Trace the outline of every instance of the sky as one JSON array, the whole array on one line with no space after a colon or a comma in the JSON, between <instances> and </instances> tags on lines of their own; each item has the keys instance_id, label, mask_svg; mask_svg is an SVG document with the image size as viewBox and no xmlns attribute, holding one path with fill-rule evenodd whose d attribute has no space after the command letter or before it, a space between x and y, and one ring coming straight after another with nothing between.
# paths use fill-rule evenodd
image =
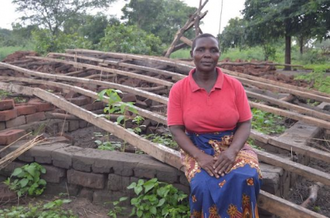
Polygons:
<instances>
[{"instance_id":1,"label":"sky","mask_svg":"<svg viewBox=\"0 0 330 218\"><path fill-rule=\"evenodd\" d=\"M217 36L219 30L219 26L221 6L221 0L209 0L202 12L208 11L207 15L203 19L203 25L201 25L201 28L204 33L210 33ZM223 0L223 6L221 22L221 32L231 18L242 17L240 12L243 10L245 0ZM13 0L1 0L0 13L0 28L11 29L11 23L17 21L19 14L15 12L15 6L10 2ZM125 3L124 0L117 0L112 6L109 10L109 14L116 15L119 19L121 16L121 10ZM198 7L200 0L181 0L189 6ZM205 2L205 0L202 1Z\"/></svg>"}]
</instances>

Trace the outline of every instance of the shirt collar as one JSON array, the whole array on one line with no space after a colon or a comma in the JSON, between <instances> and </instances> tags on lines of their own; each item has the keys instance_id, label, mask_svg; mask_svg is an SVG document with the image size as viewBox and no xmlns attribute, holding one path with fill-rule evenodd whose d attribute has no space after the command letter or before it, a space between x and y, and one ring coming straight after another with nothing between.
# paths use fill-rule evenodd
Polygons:
<instances>
[{"instance_id":1,"label":"shirt collar","mask_svg":"<svg viewBox=\"0 0 330 218\"><path fill-rule=\"evenodd\" d=\"M218 75L217 80L214 86L211 91L215 89L222 89L222 88L224 77L223 73L219 67L216 67L216 68ZM190 71L188 76L191 89L192 92L195 92L201 89L197 84L193 78L193 73L195 73L196 69L197 68L195 68Z\"/></svg>"}]
</instances>

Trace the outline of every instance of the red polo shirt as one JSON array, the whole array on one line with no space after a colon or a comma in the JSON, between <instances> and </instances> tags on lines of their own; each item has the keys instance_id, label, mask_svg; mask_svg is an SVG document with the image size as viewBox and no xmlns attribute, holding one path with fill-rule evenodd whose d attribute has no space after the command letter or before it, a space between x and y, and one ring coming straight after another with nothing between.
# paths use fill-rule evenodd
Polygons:
<instances>
[{"instance_id":1,"label":"red polo shirt","mask_svg":"<svg viewBox=\"0 0 330 218\"><path fill-rule=\"evenodd\" d=\"M199 87L196 83L192 76L196 69L192 69L187 77L174 84L170 91L167 114L168 113L167 121L169 126L176 125L184 125L187 132L204 133L208 133L235 129L237 123L246 121L251 119L252 115L245 91L241 83L236 79L225 74L217 67L218 76L215 84L210 93L207 93L205 89Z\"/></svg>"}]
</instances>

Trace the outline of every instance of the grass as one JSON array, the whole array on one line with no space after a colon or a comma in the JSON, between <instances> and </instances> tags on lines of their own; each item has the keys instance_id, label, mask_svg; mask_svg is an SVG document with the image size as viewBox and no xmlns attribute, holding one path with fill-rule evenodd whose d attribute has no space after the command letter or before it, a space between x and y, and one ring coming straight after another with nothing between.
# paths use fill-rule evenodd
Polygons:
<instances>
[{"instance_id":1,"label":"grass","mask_svg":"<svg viewBox=\"0 0 330 218\"><path fill-rule=\"evenodd\" d=\"M10 46L8 47L0 47L0 61L1 61L10 54L11 54L17 51L27 51L32 50L32 47L28 46Z\"/></svg>"}]
</instances>

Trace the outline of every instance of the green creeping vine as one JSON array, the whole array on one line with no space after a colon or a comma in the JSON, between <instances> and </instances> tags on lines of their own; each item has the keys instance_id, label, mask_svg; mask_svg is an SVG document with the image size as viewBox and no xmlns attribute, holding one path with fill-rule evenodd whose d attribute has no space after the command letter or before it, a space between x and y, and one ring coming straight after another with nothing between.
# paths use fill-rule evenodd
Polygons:
<instances>
[{"instance_id":1,"label":"green creeping vine","mask_svg":"<svg viewBox=\"0 0 330 218\"><path fill-rule=\"evenodd\" d=\"M68 203L72 200L63 200L59 199L43 204L39 203L34 205L30 204L27 206L14 206L9 209L0 209L0 218L77 218L77 216L75 216L71 210L64 210L60 207L65 203Z\"/></svg>"},{"instance_id":2,"label":"green creeping vine","mask_svg":"<svg viewBox=\"0 0 330 218\"><path fill-rule=\"evenodd\" d=\"M132 212L129 216L134 216L148 218L188 218L190 213L188 204L187 195L175 188L173 185L158 181L157 178L155 178L145 182L145 181L141 179L137 181L139 182L134 182L128 186L128 189L133 189L137 197L131 199L131 204L133 207Z\"/></svg>"},{"instance_id":3,"label":"green creeping vine","mask_svg":"<svg viewBox=\"0 0 330 218\"><path fill-rule=\"evenodd\" d=\"M46 169L42 166L37 163L31 163L15 169L13 173L11 175L4 183L9 186L9 188L17 193L18 197L19 197L23 196L27 194L30 196L37 196L43 193L44 190L46 186L46 182L45 180L40 178L40 175L46 173ZM16 179L12 180L12 178L13 177Z\"/></svg>"}]
</instances>

